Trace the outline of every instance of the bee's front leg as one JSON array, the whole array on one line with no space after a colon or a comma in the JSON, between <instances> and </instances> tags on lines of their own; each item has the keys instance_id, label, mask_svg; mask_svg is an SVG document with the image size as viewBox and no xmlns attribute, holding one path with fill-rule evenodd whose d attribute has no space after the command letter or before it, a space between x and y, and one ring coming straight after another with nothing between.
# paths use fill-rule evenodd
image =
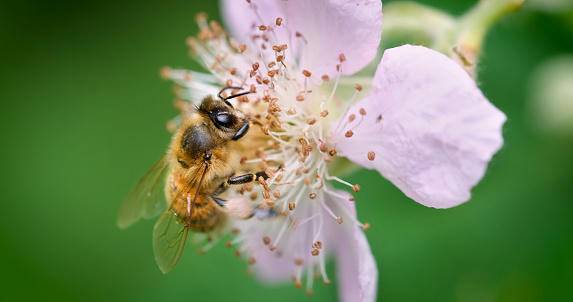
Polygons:
<instances>
[{"instance_id":1,"label":"bee's front leg","mask_svg":"<svg viewBox=\"0 0 573 302\"><path fill-rule=\"evenodd\" d=\"M269 176L263 171L253 174L251 173L243 175L232 177L227 180L227 184L232 185L244 184L256 181L261 177L265 180L269 178Z\"/></svg>"}]
</instances>

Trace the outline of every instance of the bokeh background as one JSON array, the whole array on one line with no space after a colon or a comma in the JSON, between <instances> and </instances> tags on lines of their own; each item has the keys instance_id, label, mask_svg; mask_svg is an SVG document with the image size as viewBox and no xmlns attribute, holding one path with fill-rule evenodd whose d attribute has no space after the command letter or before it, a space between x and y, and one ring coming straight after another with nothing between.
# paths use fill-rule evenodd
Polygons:
<instances>
[{"instance_id":1,"label":"bokeh background","mask_svg":"<svg viewBox=\"0 0 573 302\"><path fill-rule=\"evenodd\" d=\"M174 116L172 84L159 78L161 66L200 68L189 58L185 38L196 33L194 14L202 10L215 19L220 19L216 1L132 1L26 1L0 3L0 156L0 301L233 301L335 301L337 281L328 287L316 282L314 298L288 284L265 286L246 274L247 263L221 244L204 255L198 255L196 246L188 245L176 270L165 276L156 267L151 246L152 221L143 221L126 230L118 230L114 222L120 205L128 190L162 154L170 138L164 123ZM551 57L573 54L573 15L570 4L554 9L526 4L521 10L502 19L487 36L478 79L485 95L509 117L504 129L505 145L492 161L482 182L473 191L473 200L450 210L429 209L413 202L375 172L363 171L347 177L362 186L357 206L360 219L373 225L367 234L380 271L379 301L573 301L573 128L546 128L538 117L547 95L536 101L536 70ZM471 8L476 0L418 1L457 15ZM334 263L327 267L333 276Z\"/></svg>"}]
</instances>

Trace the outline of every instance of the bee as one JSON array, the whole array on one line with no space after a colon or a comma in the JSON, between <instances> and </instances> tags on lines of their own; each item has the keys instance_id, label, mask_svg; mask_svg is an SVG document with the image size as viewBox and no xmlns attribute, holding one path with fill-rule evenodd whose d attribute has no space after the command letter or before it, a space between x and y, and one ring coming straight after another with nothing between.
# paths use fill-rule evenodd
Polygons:
<instances>
[{"instance_id":1,"label":"bee","mask_svg":"<svg viewBox=\"0 0 573 302\"><path fill-rule=\"evenodd\" d=\"M220 231L226 225L228 215L225 209L227 202L219 196L230 186L248 183L256 180L260 177L269 178L265 172L252 173L234 176L240 165L241 151L246 151L248 140L243 138L248 132L250 125L249 118L242 112L234 107L228 100L250 92L238 93L225 98L221 95L225 89L242 89L238 87L226 87L219 92L216 99L213 95L205 97L190 115L177 129L172 138L170 146L165 155L155 164L129 193L120 210L118 218L118 227L127 228L141 218L151 218L163 212L156 224L153 233L153 247L156 260L161 271L165 274L175 267L182 253L189 230L208 233ZM249 216L273 216L272 209L263 210L255 207ZM164 201L163 194L169 205Z\"/></svg>"}]
</instances>

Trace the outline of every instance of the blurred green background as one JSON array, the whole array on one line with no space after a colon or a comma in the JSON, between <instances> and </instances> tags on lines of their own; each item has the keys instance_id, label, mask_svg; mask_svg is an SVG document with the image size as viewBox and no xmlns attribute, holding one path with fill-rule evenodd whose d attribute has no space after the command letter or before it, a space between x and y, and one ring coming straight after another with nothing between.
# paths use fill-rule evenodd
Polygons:
<instances>
[{"instance_id":1,"label":"blurred green background","mask_svg":"<svg viewBox=\"0 0 573 302\"><path fill-rule=\"evenodd\" d=\"M152 221L145 221L121 232L115 225L116 212L129 189L162 154L170 138L164 123L174 116L172 84L159 78L161 66L199 68L188 56L185 38L197 32L193 17L200 10L219 20L217 2L187 0L159 4L154 1L123 2L119 1L29 1L0 3L0 101L1 162L0 189L0 256L1 262L0 299L4 301L283 301L297 299L304 301L335 301L337 281L328 287L316 282L314 297L309 297L289 283L269 287L246 275L246 263L221 244L205 255L198 255L197 248L189 244L176 270L164 276L155 265L151 244ZM357 206L360 219L372 224L367 234L380 271L379 301L573 301L573 136L539 131L530 103L532 73L546 58L573 52L573 13L545 12L526 7L503 19L488 35L479 71L479 81L485 95L509 117L504 129L505 145L492 161L483 181L474 189L472 201L447 211L427 208L413 202L375 172L365 171L349 176L351 181L362 185ZM457 15L470 8L476 1L418 1Z\"/></svg>"}]
</instances>

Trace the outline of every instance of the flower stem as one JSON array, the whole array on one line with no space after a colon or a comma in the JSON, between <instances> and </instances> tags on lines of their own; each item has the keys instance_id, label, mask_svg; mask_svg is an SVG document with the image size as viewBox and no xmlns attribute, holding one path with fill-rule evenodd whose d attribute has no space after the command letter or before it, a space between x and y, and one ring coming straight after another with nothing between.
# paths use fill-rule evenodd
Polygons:
<instances>
[{"instance_id":1,"label":"flower stem","mask_svg":"<svg viewBox=\"0 0 573 302\"><path fill-rule=\"evenodd\" d=\"M496 22L503 16L518 9L525 0L481 0L477 5L463 16L459 18L458 23L450 37L453 37L453 53L449 55L460 62L473 77L475 74L475 67L480 52L483 45L483 41L486 33L491 27Z\"/></svg>"}]
</instances>

